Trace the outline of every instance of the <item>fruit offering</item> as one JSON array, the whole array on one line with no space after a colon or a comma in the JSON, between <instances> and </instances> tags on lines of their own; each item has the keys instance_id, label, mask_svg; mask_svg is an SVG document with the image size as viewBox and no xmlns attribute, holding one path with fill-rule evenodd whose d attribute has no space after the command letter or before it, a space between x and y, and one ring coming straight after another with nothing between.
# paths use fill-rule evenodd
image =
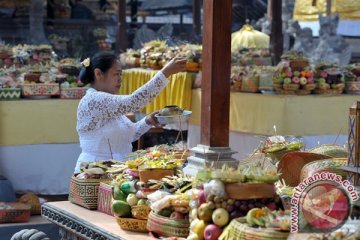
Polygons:
<instances>
[{"instance_id":1,"label":"fruit offering","mask_svg":"<svg viewBox=\"0 0 360 240\"><path fill-rule=\"evenodd\" d=\"M316 88L316 84L314 82L314 77L310 67L308 59L305 58L302 53L296 52L290 52L282 56L282 61L278 64L276 73L273 79L274 87L277 93L282 94L295 94L302 95L309 94Z\"/></svg>"},{"instance_id":2,"label":"fruit offering","mask_svg":"<svg viewBox=\"0 0 360 240\"><path fill-rule=\"evenodd\" d=\"M173 106L167 106L160 110L159 113L160 116L171 116L182 115L184 110L184 109L181 108L175 105L171 105Z\"/></svg>"},{"instance_id":3,"label":"fruit offering","mask_svg":"<svg viewBox=\"0 0 360 240\"><path fill-rule=\"evenodd\" d=\"M315 81L317 85L317 87L315 91L315 93L322 94L341 94L345 88L344 79L340 70L338 66L334 64L318 64L315 68Z\"/></svg>"},{"instance_id":4,"label":"fruit offering","mask_svg":"<svg viewBox=\"0 0 360 240\"><path fill-rule=\"evenodd\" d=\"M285 231L290 231L290 221L291 223L290 215L290 211L285 211L281 210L277 211L271 211L270 209L266 208L253 208L247 213L246 218L247 223L252 226L271 228L274 228L278 230Z\"/></svg>"},{"instance_id":5,"label":"fruit offering","mask_svg":"<svg viewBox=\"0 0 360 240\"><path fill-rule=\"evenodd\" d=\"M298 151L304 146L303 142L299 139L290 137L286 137L277 135L276 136L272 136L267 138L262 144L261 149L260 147L260 152L264 153L268 156L274 161L277 161L281 159L282 155L290 151Z\"/></svg>"},{"instance_id":6,"label":"fruit offering","mask_svg":"<svg viewBox=\"0 0 360 240\"><path fill-rule=\"evenodd\" d=\"M189 215L190 222L190 233L188 239L218 239L230 222L234 219L247 216L248 212L254 209L259 209L266 208L269 212L280 209L282 206L280 200L276 198L264 198L260 199L238 200L229 198L225 189L227 184L217 179L215 179L203 184L203 189L195 189L195 188L188 192L191 198L189 204L192 208ZM259 222L256 219L255 222Z\"/></svg>"},{"instance_id":7,"label":"fruit offering","mask_svg":"<svg viewBox=\"0 0 360 240\"><path fill-rule=\"evenodd\" d=\"M98 161L96 162L85 162L81 163L80 168L80 173L76 175L76 178L81 179L109 179L114 178L116 174L122 173L127 167L121 162L115 161Z\"/></svg>"}]
</instances>

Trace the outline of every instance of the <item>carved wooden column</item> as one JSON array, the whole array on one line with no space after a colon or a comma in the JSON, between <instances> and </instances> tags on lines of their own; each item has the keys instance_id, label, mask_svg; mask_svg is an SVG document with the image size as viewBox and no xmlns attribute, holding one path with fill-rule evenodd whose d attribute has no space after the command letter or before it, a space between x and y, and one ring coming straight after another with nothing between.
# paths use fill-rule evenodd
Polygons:
<instances>
[{"instance_id":1,"label":"carved wooden column","mask_svg":"<svg viewBox=\"0 0 360 240\"><path fill-rule=\"evenodd\" d=\"M126 50L128 46L127 33L126 14L126 0L119 0L118 3L118 24L119 22L118 29L118 36L116 46L116 51L118 52L122 50L124 51Z\"/></svg>"},{"instance_id":2,"label":"carved wooden column","mask_svg":"<svg viewBox=\"0 0 360 240\"><path fill-rule=\"evenodd\" d=\"M273 55L273 61L276 65L280 60L281 56L283 52L283 44L282 23L282 0L270 0L269 3L271 7L270 15L269 17L271 20L271 34L270 39L271 51Z\"/></svg>"},{"instance_id":3,"label":"carved wooden column","mask_svg":"<svg viewBox=\"0 0 360 240\"><path fill-rule=\"evenodd\" d=\"M232 0L204 0L203 5L204 16L203 35L202 94L201 115L201 144L192 149L193 156L188 158L189 164L184 170L187 175L195 175L198 169L202 169L206 166L220 167L225 163L232 165L237 162L231 157L234 152L229 148L229 120L230 98L230 83L231 51L231 28Z\"/></svg>"}]
</instances>

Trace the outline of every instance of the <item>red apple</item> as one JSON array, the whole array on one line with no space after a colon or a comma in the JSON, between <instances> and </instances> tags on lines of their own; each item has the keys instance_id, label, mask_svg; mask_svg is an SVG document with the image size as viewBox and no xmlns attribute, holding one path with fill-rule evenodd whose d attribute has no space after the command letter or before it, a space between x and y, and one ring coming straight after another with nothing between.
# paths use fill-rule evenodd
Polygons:
<instances>
[{"instance_id":1,"label":"red apple","mask_svg":"<svg viewBox=\"0 0 360 240\"><path fill-rule=\"evenodd\" d=\"M171 213L173 214L170 215L170 219L184 219L184 215L179 212L175 211Z\"/></svg>"},{"instance_id":2,"label":"red apple","mask_svg":"<svg viewBox=\"0 0 360 240\"><path fill-rule=\"evenodd\" d=\"M210 224L205 228L204 233L204 239L207 240L217 240L221 234L222 233L222 229L218 226L214 224Z\"/></svg>"},{"instance_id":3,"label":"red apple","mask_svg":"<svg viewBox=\"0 0 360 240\"><path fill-rule=\"evenodd\" d=\"M198 204L199 206L204 203L206 203L206 199L205 192L204 190L200 190L198 193Z\"/></svg>"}]
</instances>

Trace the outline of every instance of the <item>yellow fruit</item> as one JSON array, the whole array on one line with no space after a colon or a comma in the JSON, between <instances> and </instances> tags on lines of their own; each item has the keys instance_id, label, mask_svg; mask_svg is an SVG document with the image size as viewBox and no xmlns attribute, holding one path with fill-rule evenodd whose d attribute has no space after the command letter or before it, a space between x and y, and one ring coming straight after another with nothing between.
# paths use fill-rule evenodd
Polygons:
<instances>
[{"instance_id":1,"label":"yellow fruit","mask_svg":"<svg viewBox=\"0 0 360 240\"><path fill-rule=\"evenodd\" d=\"M201 220L195 225L195 226L193 230L193 232L197 235L199 240L203 239L204 237L204 231L207 225L205 221Z\"/></svg>"}]
</instances>

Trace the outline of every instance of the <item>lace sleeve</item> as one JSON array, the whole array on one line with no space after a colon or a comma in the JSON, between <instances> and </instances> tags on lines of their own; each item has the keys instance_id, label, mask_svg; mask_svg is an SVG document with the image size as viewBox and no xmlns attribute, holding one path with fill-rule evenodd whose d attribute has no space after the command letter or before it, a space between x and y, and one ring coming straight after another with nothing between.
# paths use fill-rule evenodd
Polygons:
<instances>
[{"instance_id":1,"label":"lace sleeve","mask_svg":"<svg viewBox=\"0 0 360 240\"><path fill-rule=\"evenodd\" d=\"M101 127L108 122L119 116L132 112L135 112L143 108L155 98L167 84L169 81L160 70L152 79L130 95L115 95L103 92L99 92L95 91L85 95L79 104L77 117L78 119L78 125L77 127L78 131L83 132L91 131Z\"/></svg>"},{"instance_id":2,"label":"lace sleeve","mask_svg":"<svg viewBox=\"0 0 360 240\"><path fill-rule=\"evenodd\" d=\"M146 123L145 118L144 118L139 121L135 123L134 122L135 128L135 133L132 140L133 142L137 140L152 127Z\"/></svg>"}]
</instances>

